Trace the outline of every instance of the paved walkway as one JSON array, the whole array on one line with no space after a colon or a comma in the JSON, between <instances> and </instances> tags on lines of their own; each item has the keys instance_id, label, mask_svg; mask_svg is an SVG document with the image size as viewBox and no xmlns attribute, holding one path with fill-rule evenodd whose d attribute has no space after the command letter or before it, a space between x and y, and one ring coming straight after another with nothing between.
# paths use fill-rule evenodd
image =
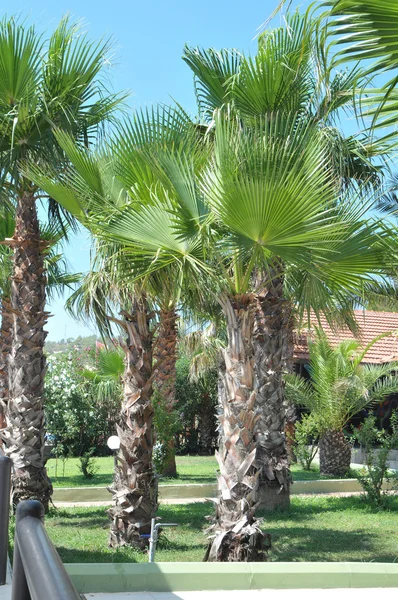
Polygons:
<instances>
[{"instance_id":1,"label":"paved walkway","mask_svg":"<svg viewBox=\"0 0 398 600\"><path fill-rule=\"evenodd\" d=\"M398 588L358 589L350 588L348 589L303 589L297 590L291 589L281 590L269 589L261 590L207 591L155 593L156 592L148 593L86 594L87 600L214 600L242 600L242 598L249 600L263 600L267 599L272 600L299 600L335 600L337 596L341 600L372 600L376 595L382 596L383 600L396 600L398 597Z\"/></svg>"}]
</instances>

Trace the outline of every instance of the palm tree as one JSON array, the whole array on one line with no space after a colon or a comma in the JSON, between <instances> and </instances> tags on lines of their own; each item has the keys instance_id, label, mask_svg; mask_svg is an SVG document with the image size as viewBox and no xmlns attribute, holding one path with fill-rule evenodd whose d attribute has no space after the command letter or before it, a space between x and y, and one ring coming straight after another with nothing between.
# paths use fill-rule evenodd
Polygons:
<instances>
[{"instance_id":1,"label":"palm tree","mask_svg":"<svg viewBox=\"0 0 398 600\"><path fill-rule=\"evenodd\" d=\"M101 186L100 160L76 148L67 136L57 135L73 167L64 175L30 166L29 176L66 208L81 218L99 238L119 244L136 281L140 281L175 265L198 293L196 297L212 295L221 305L226 322L227 340L220 377L220 448L218 453L220 497L217 502L207 560L263 560L267 538L259 528L254 516L258 501L259 474L266 471L270 487L278 491L289 485L289 472L284 440L283 377L289 357L292 301L303 312L312 309L334 314L337 307L351 311L350 295L373 273L381 273L377 224L362 219L361 198L342 198L340 182L325 157L325 139L319 129L293 115L275 113L270 117L251 120L250 127L244 127L241 118L235 118L227 108L215 112L215 127L208 145L204 150L202 138L193 145L166 145L161 154L137 153L137 161L130 161L130 170L142 174L130 183L128 167L116 170L132 200L115 200ZM196 169L197 160L191 153L203 151L206 158L203 169ZM148 124L153 130L165 124L154 121Z\"/></svg>"},{"instance_id":2,"label":"palm tree","mask_svg":"<svg viewBox=\"0 0 398 600\"><path fill-rule=\"evenodd\" d=\"M358 60L367 65L364 69L365 74L369 80L383 73L389 80L379 88L374 89L366 87L360 91L361 100L358 104L359 111L364 116L372 116L371 130L373 134L375 129L395 126L397 122L398 98L397 91L398 45L395 33L398 26L398 9L395 3L388 0L330 0L324 4L330 9L322 15L325 20L325 31L333 47L344 46L337 51L333 61L337 65ZM383 130L382 134L387 144L391 143L393 149L396 144L394 131Z\"/></svg>"},{"instance_id":3,"label":"palm tree","mask_svg":"<svg viewBox=\"0 0 398 600\"><path fill-rule=\"evenodd\" d=\"M119 97L109 95L101 81L104 60L109 48L109 42L90 43L85 35L80 35L79 27L64 17L47 42L32 27L28 27L14 19L3 19L0 23L0 158L2 187L16 200L15 232L9 242L13 252L13 282L10 302L12 313L12 350L9 363L10 375L9 410L18 417L8 428L8 439L13 441L11 446L6 445L5 451L13 457L15 445L25 447L20 449L18 461L14 463L13 486L15 503L23 498L37 498L47 507L51 493L51 485L46 473L43 460L43 380L46 366L43 351L45 336L44 327L48 317L45 307L45 293L46 279L43 258L43 243L40 235L36 207L39 191L32 181L22 175L21 164L28 159L42 165L45 161L62 170L65 158L53 134L55 126L67 131L80 143L87 145L93 142L99 127L111 114L120 101ZM57 214L56 205L50 199L50 208Z\"/></svg>"},{"instance_id":4,"label":"palm tree","mask_svg":"<svg viewBox=\"0 0 398 600\"><path fill-rule=\"evenodd\" d=\"M95 370L87 369L83 372L83 376L94 384L96 389L96 395L99 401L118 398L122 396L122 381L124 370L124 356L121 348L106 348L100 350L97 358Z\"/></svg>"},{"instance_id":5,"label":"palm tree","mask_svg":"<svg viewBox=\"0 0 398 600\"><path fill-rule=\"evenodd\" d=\"M363 364L366 359L366 354L375 343L380 340L380 335L362 349L359 340L343 341L333 348L322 331L318 330L315 339L309 343L309 371L311 382L297 375L289 374L286 379L286 394L294 402L309 410L319 426L320 436L319 451L321 475L340 477L346 474L349 469L351 460L351 447L343 432L349 421L367 406L382 401L388 396L398 391L398 378L396 374L397 364L387 364L379 365Z\"/></svg>"},{"instance_id":6,"label":"palm tree","mask_svg":"<svg viewBox=\"0 0 398 600\"><path fill-rule=\"evenodd\" d=\"M12 317L10 313L10 278L12 265L11 260L11 251L9 247L2 244L0 246L0 299L1 303L0 310L1 319L0 342L0 431L6 427L5 413L5 409L9 393L8 366L8 360L11 348L11 329ZM9 210L5 210L0 213L0 242L4 242L6 238L11 237L15 227L15 222Z\"/></svg>"},{"instance_id":7,"label":"palm tree","mask_svg":"<svg viewBox=\"0 0 398 600\"><path fill-rule=\"evenodd\" d=\"M73 315L79 318L85 317L95 322L101 334L114 340L114 325L125 338L117 343L124 355L123 362L118 350L102 354L100 373L85 373L97 381L100 394L122 387L121 411L117 429L120 444L112 487L108 489L113 495L114 506L107 512L111 519L109 543L112 548L127 545L143 548L148 544L147 538L142 536L150 532L151 520L155 516L158 505L157 479L152 465L153 433L153 414L152 395L155 372L153 362L154 311L150 307L143 290L126 277L127 267L117 244L97 244L90 271L80 282L79 287L68 300L67 307ZM109 174L109 165L96 173L104 194L112 198L116 204L121 198L121 188ZM87 161L86 166L95 166Z\"/></svg>"},{"instance_id":8,"label":"palm tree","mask_svg":"<svg viewBox=\"0 0 398 600\"><path fill-rule=\"evenodd\" d=\"M296 13L287 17L287 26L264 32L259 39L258 53L254 58L246 57L235 50L223 50L219 52L213 49L185 48L183 57L194 73L196 94L201 118L213 124L214 111L226 105L240 118L248 129L257 118L270 117L276 112L296 117L297 123L306 122L316 128L325 139L325 153L338 179L342 190L361 186L365 189L379 184L382 167L372 164L372 157L384 153L381 145L369 143L364 134L345 138L336 125L340 113L351 109L354 97L353 88L361 80L362 72L356 67L352 70L336 71L328 58L323 37L318 33L317 20L312 18L310 13L303 15ZM264 458L264 466L261 478L262 504L271 508L276 504L289 504L289 483L290 479L283 423L291 431L295 416L293 407L263 405L264 412L257 425L258 456ZM284 336L290 338L283 351L275 349L276 353L283 355L284 369L292 370L293 332L295 321L295 306L292 298L290 305L286 304L285 317L278 325L285 327ZM261 387L274 385L268 376L269 369L263 368L261 372L262 381ZM261 338L270 334L276 341L276 321L267 332L260 326ZM268 440L266 449L264 445L264 434L268 435L270 424L275 447ZM275 414L279 415L279 436L276 435ZM334 313L337 320L341 320L342 316L337 309ZM273 292L278 296L286 282ZM307 292L311 292L311 285L307 282ZM315 300L319 291L314 288ZM261 343L256 351L261 353ZM283 401L283 393L278 400Z\"/></svg>"},{"instance_id":9,"label":"palm tree","mask_svg":"<svg viewBox=\"0 0 398 600\"><path fill-rule=\"evenodd\" d=\"M12 346L12 313L10 304L12 267L12 250L7 242L12 236L15 229L15 220L10 210L5 210L0 219L0 300L1 304L0 313L1 320L0 343L0 434L7 427L6 410L9 394L9 383L8 364ZM59 250L66 233L64 229L58 228L54 225L40 227L41 237L46 244L43 253L44 264L47 272L47 280L46 287L47 295L50 299L58 294L63 294L66 287L70 287L79 280L79 274L73 274L68 271L68 267Z\"/></svg>"}]
</instances>

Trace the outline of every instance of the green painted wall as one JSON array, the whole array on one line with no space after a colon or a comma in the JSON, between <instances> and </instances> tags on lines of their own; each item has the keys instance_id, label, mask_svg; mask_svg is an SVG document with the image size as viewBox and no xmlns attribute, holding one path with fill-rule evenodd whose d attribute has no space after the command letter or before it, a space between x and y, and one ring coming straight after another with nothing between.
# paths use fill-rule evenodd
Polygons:
<instances>
[{"instance_id":1,"label":"green painted wall","mask_svg":"<svg viewBox=\"0 0 398 600\"><path fill-rule=\"evenodd\" d=\"M131 564L113 563L111 564L65 564L67 570L80 593L117 592L130 592L145 591L152 592L208 590L291 589L328 588L369 588L398 587L398 564L382 563L175 563Z\"/></svg>"}]
</instances>

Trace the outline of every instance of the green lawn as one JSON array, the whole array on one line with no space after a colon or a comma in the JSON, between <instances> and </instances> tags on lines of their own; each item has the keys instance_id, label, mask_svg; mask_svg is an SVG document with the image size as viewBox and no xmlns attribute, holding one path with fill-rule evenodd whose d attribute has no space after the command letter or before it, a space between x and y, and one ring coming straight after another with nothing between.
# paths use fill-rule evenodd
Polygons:
<instances>
[{"instance_id":1,"label":"green lawn","mask_svg":"<svg viewBox=\"0 0 398 600\"><path fill-rule=\"evenodd\" d=\"M79 463L78 459L74 458L66 459L64 467L60 459L56 465L56 459L50 459L47 464L48 473L55 487L103 486L111 485L114 461L113 457L101 457L96 459L97 472L92 479L84 479L78 468ZM160 478L160 485L165 484L193 484L197 483L210 484L216 482L216 475L217 463L214 456L182 456L177 458L178 478L174 479L170 478ZM302 470L298 465L293 465L292 470L294 480L298 481L320 479L319 470L316 465L310 472Z\"/></svg>"},{"instance_id":2,"label":"green lawn","mask_svg":"<svg viewBox=\"0 0 398 600\"><path fill-rule=\"evenodd\" d=\"M264 522L264 529L272 535L271 561L330 561L393 562L398 560L398 498L392 499L392 510L387 512L372 512L359 497L318 497L303 498L293 497L290 512L276 512L268 514ZM111 550L107 548L108 520L103 507L59 509L46 518L46 528L64 562L147 562L147 555L130 549ZM160 506L159 514L165 522L177 522L181 525L175 529L169 529L162 535L156 556L157 561L202 561L206 542L202 529L206 522L204 517L212 512L212 503L193 504Z\"/></svg>"}]
</instances>

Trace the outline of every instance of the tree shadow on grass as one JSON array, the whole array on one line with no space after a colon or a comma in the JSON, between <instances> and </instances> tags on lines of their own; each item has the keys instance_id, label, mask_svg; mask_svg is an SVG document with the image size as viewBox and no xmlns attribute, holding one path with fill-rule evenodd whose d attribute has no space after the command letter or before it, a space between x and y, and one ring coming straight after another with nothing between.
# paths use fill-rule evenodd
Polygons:
<instances>
[{"instance_id":1,"label":"tree shadow on grass","mask_svg":"<svg viewBox=\"0 0 398 600\"><path fill-rule=\"evenodd\" d=\"M85 479L82 475L76 475L60 477L52 477L51 480L55 488L82 487L106 487L112 484L112 474L98 474L89 479Z\"/></svg>"},{"instance_id":2,"label":"tree shadow on grass","mask_svg":"<svg viewBox=\"0 0 398 600\"><path fill-rule=\"evenodd\" d=\"M80 508L62 509L53 509L47 519L49 525L53 527L60 526L65 526L74 527L78 526L92 528L105 526L110 523L106 513L107 507L92 507L83 509L79 507Z\"/></svg>"},{"instance_id":3,"label":"tree shadow on grass","mask_svg":"<svg viewBox=\"0 0 398 600\"><path fill-rule=\"evenodd\" d=\"M201 530L206 523L206 516L213 514L213 506L211 502L196 503L173 505L160 504L158 515L163 522L175 522L182 526L187 526Z\"/></svg>"},{"instance_id":4,"label":"tree shadow on grass","mask_svg":"<svg viewBox=\"0 0 398 600\"><path fill-rule=\"evenodd\" d=\"M56 549L63 563L129 563L146 562L148 557L143 552L139 560L139 552L131 549L124 548L126 549L113 550L104 548L104 550L84 550L67 548L62 546L57 546Z\"/></svg>"},{"instance_id":5,"label":"tree shadow on grass","mask_svg":"<svg viewBox=\"0 0 398 600\"><path fill-rule=\"evenodd\" d=\"M389 553L381 552L377 547L378 536L362 530L354 531L341 531L333 529L311 529L304 527L289 527L283 528L271 527L267 524L266 531L271 534L272 546L270 557L270 561L287 562L297 562L301 561L318 562L337 562L341 561L362 562L395 562L397 558L397 551Z\"/></svg>"},{"instance_id":6,"label":"tree shadow on grass","mask_svg":"<svg viewBox=\"0 0 398 600\"><path fill-rule=\"evenodd\" d=\"M368 514L378 514L378 511L373 509L359 496L335 497L318 495L311 497L298 497L292 498L290 509L279 509L269 512L258 510L257 516L263 518L268 522L274 522L290 520L295 521L299 521L308 520L321 513L336 513L344 511L358 511L359 514L367 513ZM392 498L389 512L394 513L398 512L398 497Z\"/></svg>"},{"instance_id":7,"label":"tree shadow on grass","mask_svg":"<svg viewBox=\"0 0 398 600\"><path fill-rule=\"evenodd\" d=\"M211 485L217 483L216 475L212 476L204 475L183 475L179 474L176 478L159 478L159 485L175 485L189 483L193 485L200 484L207 484Z\"/></svg>"}]
</instances>

